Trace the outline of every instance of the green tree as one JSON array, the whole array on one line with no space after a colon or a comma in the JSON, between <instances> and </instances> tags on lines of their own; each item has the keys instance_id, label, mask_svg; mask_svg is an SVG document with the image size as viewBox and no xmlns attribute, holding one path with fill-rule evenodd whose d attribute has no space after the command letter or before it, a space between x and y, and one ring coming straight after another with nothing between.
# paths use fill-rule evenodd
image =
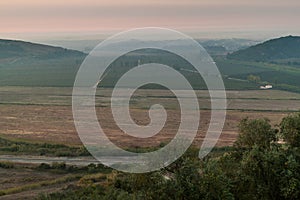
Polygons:
<instances>
[{"instance_id":1,"label":"green tree","mask_svg":"<svg viewBox=\"0 0 300 200\"><path fill-rule=\"evenodd\" d=\"M251 75L253 74L249 75L248 74L247 80L251 82L257 83L261 82L261 78L259 76Z\"/></svg>"},{"instance_id":2,"label":"green tree","mask_svg":"<svg viewBox=\"0 0 300 200\"><path fill-rule=\"evenodd\" d=\"M270 148L271 143L276 141L277 138L276 135L278 131L271 126L268 119L250 119L246 118L242 120L241 121L239 125L239 133L236 143L235 141L235 145L238 147L250 148L256 145L261 148Z\"/></svg>"},{"instance_id":3,"label":"green tree","mask_svg":"<svg viewBox=\"0 0 300 200\"><path fill-rule=\"evenodd\" d=\"M284 118L280 124L280 130L283 137L284 141L291 145L293 147L300 147L300 113L297 114L291 115L290 115Z\"/></svg>"}]
</instances>

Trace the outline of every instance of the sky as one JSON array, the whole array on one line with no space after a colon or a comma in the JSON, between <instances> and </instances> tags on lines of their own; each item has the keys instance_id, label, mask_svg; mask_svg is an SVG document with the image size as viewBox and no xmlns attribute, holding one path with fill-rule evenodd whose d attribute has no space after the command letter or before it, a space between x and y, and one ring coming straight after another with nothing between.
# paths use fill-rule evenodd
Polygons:
<instances>
[{"instance_id":1,"label":"sky","mask_svg":"<svg viewBox=\"0 0 300 200\"><path fill-rule=\"evenodd\" d=\"M300 35L300 28L299 24L300 14L299 10L300 6L299 0L221 0L185 0L183 1L171 0L67 0L0 0L0 37L18 37L35 36L39 35L44 37L56 35L56 36L65 34L76 35L91 33L108 33L143 27L161 27L170 28L200 36L206 34L215 37L221 37L225 34L235 36L234 33L239 33L241 37L249 35L258 36L268 35L272 36L286 34Z\"/></svg>"}]
</instances>

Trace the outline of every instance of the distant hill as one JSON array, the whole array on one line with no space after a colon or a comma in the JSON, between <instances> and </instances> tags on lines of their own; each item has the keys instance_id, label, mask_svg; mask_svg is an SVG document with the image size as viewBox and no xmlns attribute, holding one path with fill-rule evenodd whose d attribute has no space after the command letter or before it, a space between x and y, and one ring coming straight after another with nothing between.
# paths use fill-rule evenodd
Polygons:
<instances>
[{"instance_id":1,"label":"distant hill","mask_svg":"<svg viewBox=\"0 0 300 200\"><path fill-rule=\"evenodd\" d=\"M240 50L228 55L227 58L237 60L248 61L271 62L278 62L281 60L288 60L293 61L299 59L300 59L300 37L296 36L286 36L288 37L283 37L275 39L270 40L260 44L241 50Z\"/></svg>"},{"instance_id":2,"label":"distant hill","mask_svg":"<svg viewBox=\"0 0 300 200\"><path fill-rule=\"evenodd\" d=\"M300 59L298 48L299 48L299 37L290 37L283 38L272 40L243 50L237 51L226 58L226 53L231 52L228 47L230 46L229 40L221 43L214 41L207 42L205 46L207 50L213 57L222 75L226 89L235 89L239 90L248 89L258 89L261 84L269 83L273 85L275 89L282 89L300 92L300 66L295 58L296 57ZM23 86L72 87L78 70L82 62L88 54L78 51L57 47L20 41L6 40L0 40L0 86ZM112 87L120 77L126 72L139 63L143 64L148 63L161 63L172 67L188 78L195 89L206 89L206 85L199 74L195 73L193 67L186 60L171 53L148 49L149 50L138 50L122 56L114 61L109 68L108 72L102 80L101 87ZM258 77L262 80L258 82L248 81L250 75ZM251 43L251 41L241 41L245 45ZM179 48L184 48L188 51L188 46L179 46ZM110 49L118 48L118 46L111 45ZM282 62L291 62L292 59L292 64L288 65ZM232 47L236 47L236 39L234 43ZM254 62L259 58L261 62ZM285 52L283 57L280 52ZM172 40L169 45L173 45ZM277 52L277 54L269 52ZM264 55L260 57L257 55Z\"/></svg>"},{"instance_id":3,"label":"distant hill","mask_svg":"<svg viewBox=\"0 0 300 200\"><path fill-rule=\"evenodd\" d=\"M65 49L65 48L49 46L47 45L37 44L28 42L12 40L1 40L0 38L0 59L6 58L23 57L27 57L43 59L48 59L65 57L82 56L83 54L84 53L78 51Z\"/></svg>"},{"instance_id":4,"label":"distant hill","mask_svg":"<svg viewBox=\"0 0 300 200\"><path fill-rule=\"evenodd\" d=\"M9 40L0 40L0 85L11 85L34 86L72 86L76 73L86 54L79 51L71 50L63 48L21 41Z\"/></svg>"},{"instance_id":5,"label":"distant hill","mask_svg":"<svg viewBox=\"0 0 300 200\"><path fill-rule=\"evenodd\" d=\"M298 92L300 92L300 37L294 36L288 36L270 40L244 49L236 51L224 57L215 57L215 60L222 74L229 79L240 80L251 82L249 78L254 76L261 80L255 82L260 85L272 84L274 89L280 89Z\"/></svg>"},{"instance_id":6,"label":"distant hill","mask_svg":"<svg viewBox=\"0 0 300 200\"><path fill-rule=\"evenodd\" d=\"M4 40L0 40L0 86L16 86L67 87L73 86L76 74L82 62L87 55L79 51L69 50L64 48L26 42L22 41ZM101 87L110 87L127 71L138 64L139 62L143 64L155 62L171 66L187 77L195 88L200 89L205 89L206 85L199 74L193 72L192 66L182 58L167 52L163 52L155 50L138 50L125 55L119 58L112 64L108 74L101 82ZM257 88L254 84L229 79L225 79L225 85L232 89L245 88ZM208 50L218 55L225 55L227 50L221 46L217 46L217 43L213 43L211 47L207 47ZM177 45L179 41L169 41L169 45ZM119 48L119 45L110 45L109 49ZM179 48L185 48L188 52L189 46L179 46ZM130 41L129 46L131 42L140 42L138 41ZM148 86L156 88L158 86Z\"/></svg>"},{"instance_id":7,"label":"distant hill","mask_svg":"<svg viewBox=\"0 0 300 200\"><path fill-rule=\"evenodd\" d=\"M210 40L197 40L204 48L209 47L215 46L219 46L223 47L229 52L233 52L255 45L259 43L259 41L246 39L242 39L232 38L233 39L228 39Z\"/></svg>"}]
</instances>

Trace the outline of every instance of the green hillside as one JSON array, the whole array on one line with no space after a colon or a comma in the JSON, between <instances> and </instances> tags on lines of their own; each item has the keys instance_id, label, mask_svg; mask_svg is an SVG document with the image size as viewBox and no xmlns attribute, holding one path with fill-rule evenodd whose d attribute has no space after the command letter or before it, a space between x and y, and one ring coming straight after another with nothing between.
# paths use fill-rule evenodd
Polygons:
<instances>
[{"instance_id":1,"label":"green hillside","mask_svg":"<svg viewBox=\"0 0 300 200\"><path fill-rule=\"evenodd\" d=\"M285 60L290 59L295 60L300 59L300 37L296 36L288 36L286 37L282 37L277 39L273 39L257 45L241 50L240 50L228 55L229 60L230 59L247 61L270 62L275 62L281 60Z\"/></svg>"},{"instance_id":2,"label":"green hillside","mask_svg":"<svg viewBox=\"0 0 300 200\"><path fill-rule=\"evenodd\" d=\"M60 86L71 87L73 85L77 71L80 65L86 56L86 54L76 51L62 48L30 43L21 41L0 40L0 86ZM148 49L149 50L138 50L122 56L112 63L106 77L104 79L101 84L102 87L112 87L121 76L123 74L127 71L136 66L139 60L142 64L149 63L161 63L172 67L184 75L189 80L195 89L206 89L206 85L200 75L193 72L193 67L183 59L170 53L161 51ZM231 79L224 78L226 89L256 89L258 84ZM157 85L146 86L152 88L157 88Z\"/></svg>"},{"instance_id":3,"label":"green hillside","mask_svg":"<svg viewBox=\"0 0 300 200\"><path fill-rule=\"evenodd\" d=\"M78 51L70 50L59 47L55 47L44 45L20 41L6 40L0 40L0 85L34 86L68 86L72 85L77 71L86 54Z\"/></svg>"},{"instance_id":4,"label":"green hillside","mask_svg":"<svg viewBox=\"0 0 300 200\"><path fill-rule=\"evenodd\" d=\"M268 84L272 84L274 89L286 90L296 92L300 92L300 68L298 67L281 64L268 63L262 62L255 62L235 60L226 59L226 58L217 57L215 60L219 69L223 75L226 83L226 79L245 81L243 85L235 86L244 89L248 89L245 87L245 83L249 83L246 85L250 86L250 83L256 84L256 89L260 85ZM254 76L259 78L261 80L256 82L248 80L250 76Z\"/></svg>"},{"instance_id":5,"label":"green hillside","mask_svg":"<svg viewBox=\"0 0 300 200\"><path fill-rule=\"evenodd\" d=\"M237 90L258 89L261 84L271 83L275 89L280 89L300 92L300 67L295 63L300 57L295 49L300 37L285 37L276 39L227 55L214 55L214 59L222 75L226 89ZM73 85L78 68L87 55L82 52L56 47L19 41L5 40L0 40L0 86L59 86L70 87ZM143 64L148 63L161 63L172 67L177 70L187 78L195 89L205 89L206 85L200 75L193 72L194 68L185 60L171 53L151 49L134 51L122 56L113 62L107 72L106 76L101 83L101 87L112 87L121 76L123 74L139 63ZM271 59L264 61L256 61L257 57L255 55L266 49L278 50L273 55L265 56ZM248 78L253 76L258 79L254 81ZM294 48L294 52L291 54L289 48ZM147 86L153 88L157 88L157 86ZM285 55L287 56L276 56L274 55Z\"/></svg>"},{"instance_id":6,"label":"green hillside","mask_svg":"<svg viewBox=\"0 0 300 200\"><path fill-rule=\"evenodd\" d=\"M215 59L221 72L224 76L236 79L247 80L252 77L257 77L257 83L262 85L267 83L272 84L274 88L298 92L300 92L300 37L294 36L289 36L270 40L260 44L229 54L225 57L216 57Z\"/></svg>"},{"instance_id":7,"label":"green hillside","mask_svg":"<svg viewBox=\"0 0 300 200\"><path fill-rule=\"evenodd\" d=\"M82 53L78 51L65 49L60 47L56 47L45 45L32 43L28 42L12 40L1 40L0 38L0 59L4 59L23 58L28 57L26 58L47 59L51 59L56 58L54 59L65 57L82 56Z\"/></svg>"}]
</instances>

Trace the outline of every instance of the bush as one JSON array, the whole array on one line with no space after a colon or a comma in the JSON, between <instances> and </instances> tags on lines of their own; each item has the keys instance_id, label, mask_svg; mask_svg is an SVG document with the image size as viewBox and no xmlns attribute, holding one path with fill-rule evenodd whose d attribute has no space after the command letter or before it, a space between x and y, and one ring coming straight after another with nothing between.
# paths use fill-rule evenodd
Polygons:
<instances>
[{"instance_id":1,"label":"bush","mask_svg":"<svg viewBox=\"0 0 300 200\"><path fill-rule=\"evenodd\" d=\"M65 170L67 167L65 163L63 162L53 162L52 165L52 169L54 169Z\"/></svg>"},{"instance_id":2,"label":"bush","mask_svg":"<svg viewBox=\"0 0 300 200\"><path fill-rule=\"evenodd\" d=\"M14 164L10 162L0 162L0 168L6 168L4 169L14 168Z\"/></svg>"}]
</instances>

